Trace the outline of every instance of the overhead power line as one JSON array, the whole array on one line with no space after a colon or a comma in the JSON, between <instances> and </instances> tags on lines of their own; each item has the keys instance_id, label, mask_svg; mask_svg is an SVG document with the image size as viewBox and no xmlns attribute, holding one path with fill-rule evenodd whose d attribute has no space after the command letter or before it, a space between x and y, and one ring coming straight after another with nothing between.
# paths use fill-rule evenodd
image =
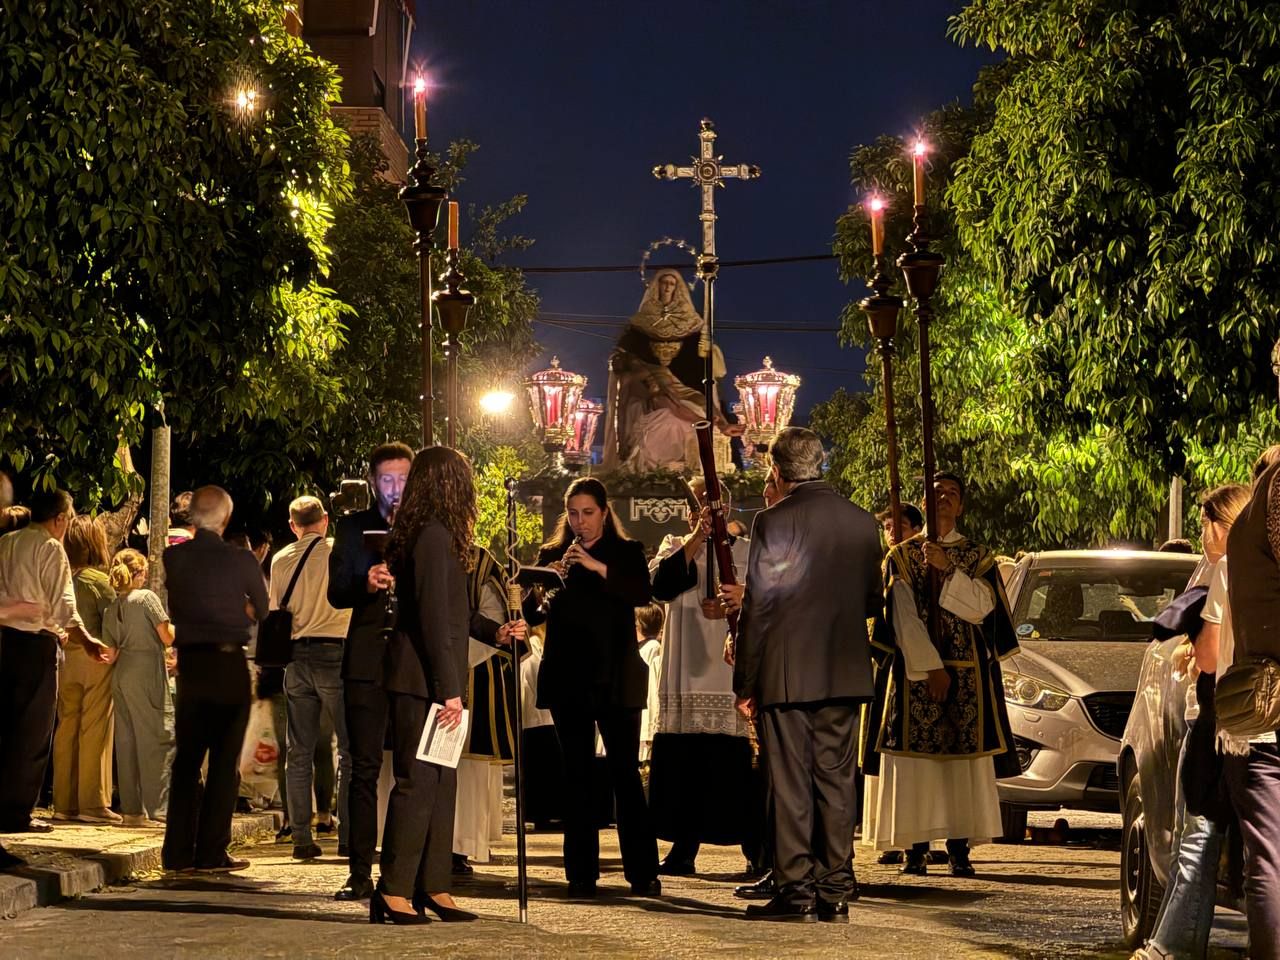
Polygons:
<instances>
[{"instance_id":1,"label":"overhead power line","mask_svg":"<svg viewBox=\"0 0 1280 960\"><path fill-rule=\"evenodd\" d=\"M635 263L624 265L541 266L525 267L515 267L525 274L596 273L631 272L640 269ZM731 260L723 260L719 262L720 268L730 268L833 260L837 257L830 253L809 255ZM686 270L694 266L691 261L678 262L646 265L645 269L652 271L662 269Z\"/></svg>"},{"instance_id":2,"label":"overhead power line","mask_svg":"<svg viewBox=\"0 0 1280 960\"><path fill-rule=\"evenodd\" d=\"M787 333L791 332L814 333L840 333L840 327L816 324L748 323L722 322L716 325L718 330ZM609 315L598 315L547 313L539 315L538 320L548 323L565 326L605 326L619 328L627 326L627 319L614 319Z\"/></svg>"}]
</instances>

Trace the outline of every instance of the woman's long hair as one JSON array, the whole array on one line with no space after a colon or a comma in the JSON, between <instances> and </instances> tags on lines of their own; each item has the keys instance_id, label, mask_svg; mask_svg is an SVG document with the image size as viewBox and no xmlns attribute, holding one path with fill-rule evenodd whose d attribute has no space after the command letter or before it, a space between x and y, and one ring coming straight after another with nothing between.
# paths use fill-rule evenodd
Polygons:
<instances>
[{"instance_id":1,"label":"woman's long hair","mask_svg":"<svg viewBox=\"0 0 1280 960\"><path fill-rule=\"evenodd\" d=\"M472 549L477 512L476 496L471 464L465 455L449 447L438 445L423 449L415 455L402 497L397 509L386 552L387 563L397 575L404 570L423 528L432 520L438 520L451 534L453 554L468 573L475 564L475 555Z\"/></svg>"},{"instance_id":2,"label":"woman's long hair","mask_svg":"<svg viewBox=\"0 0 1280 960\"><path fill-rule=\"evenodd\" d=\"M1208 491L1201 497L1200 504L1205 517L1210 521L1230 528L1249 501L1251 494L1250 488L1242 484L1226 484Z\"/></svg>"},{"instance_id":3,"label":"woman's long hair","mask_svg":"<svg viewBox=\"0 0 1280 960\"><path fill-rule=\"evenodd\" d=\"M72 569L94 568L105 571L111 559L107 543L105 527L99 519L85 515L77 515L71 520L64 539L64 546Z\"/></svg>"},{"instance_id":4,"label":"woman's long hair","mask_svg":"<svg viewBox=\"0 0 1280 960\"><path fill-rule=\"evenodd\" d=\"M575 536L568 520L568 502L573 496L590 495L601 510L607 510L601 539L611 539L624 540L629 539L614 510L610 508L607 491L603 483L593 477L582 477L573 481L566 491L564 499L565 509L557 522L557 530L552 538L543 544L543 550L553 553L557 551L563 553L574 540Z\"/></svg>"}]
</instances>

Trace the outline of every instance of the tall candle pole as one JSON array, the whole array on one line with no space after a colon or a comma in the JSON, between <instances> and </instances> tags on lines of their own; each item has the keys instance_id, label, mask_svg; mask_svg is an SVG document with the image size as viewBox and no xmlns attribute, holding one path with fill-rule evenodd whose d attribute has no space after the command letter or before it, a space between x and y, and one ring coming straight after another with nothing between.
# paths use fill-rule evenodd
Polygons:
<instances>
[{"instance_id":1,"label":"tall candle pole","mask_svg":"<svg viewBox=\"0 0 1280 960\"><path fill-rule=\"evenodd\" d=\"M893 541L897 543L902 541L901 494L893 385L894 338L897 333L898 316L903 304L902 299L889 293L891 281L886 272L886 260L883 249L884 228L883 224L884 202L880 197L873 197L867 206L871 221L874 274L868 284L873 293L859 302L859 306L867 315L870 332L877 342L882 368L882 384L885 408L887 454L889 478L889 501L892 520Z\"/></svg>"},{"instance_id":2,"label":"tall candle pole","mask_svg":"<svg viewBox=\"0 0 1280 960\"><path fill-rule=\"evenodd\" d=\"M420 326L422 446L431 446L434 442L433 418L434 404L432 367L433 355L432 288L431 255L434 233L438 225L442 205L448 195L446 190L435 181L436 169L430 164L427 138L426 79L420 74L415 78L413 88L415 127L415 163L408 173L408 184L399 191L399 197L405 205L411 225L416 234L414 249L419 259L421 321Z\"/></svg>"},{"instance_id":3,"label":"tall candle pole","mask_svg":"<svg viewBox=\"0 0 1280 960\"><path fill-rule=\"evenodd\" d=\"M913 300L918 326L920 357L921 406L924 485L928 539L934 542L938 540L936 495L934 489L934 475L936 471L934 444L934 407L931 384L930 324L934 315L931 301L937 287L944 264L944 257L930 249L932 240L928 232L928 215L924 200L924 165L927 149L923 141L917 141L913 149L913 164L915 201L912 233L907 238L912 250L899 257L897 264L903 273L908 293ZM936 569L930 566L930 629L938 623L938 599L940 584Z\"/></svg>"}]
</instances>

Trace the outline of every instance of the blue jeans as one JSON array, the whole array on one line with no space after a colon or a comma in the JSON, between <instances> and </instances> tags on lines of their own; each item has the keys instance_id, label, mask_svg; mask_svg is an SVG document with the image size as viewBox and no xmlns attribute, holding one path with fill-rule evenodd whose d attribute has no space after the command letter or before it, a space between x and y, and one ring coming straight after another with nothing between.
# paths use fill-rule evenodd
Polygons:
<instances>
[{"instance_id":1,"label":"blue jeans","mask_svg":"<svg viewBox=\"0 0 1280 960\"><path fill-rule=\"evenodd\" d=\"M351 775L351 760L346 728L341 669L343 646L339 643L294 643L292 662L285 669L285 687L287 722L287 802L294 846L302 846L312 842L314 756L323 711L330 715L338 741L338 795L339 843L345 845L348 837L348 791Z\"/></svg>"},{"instance_id":2,"label":"blue jeans","mask_svg":"<svg viewBox=\"0 0 1280 960\"><path fill-rule=\"evenodd\" d=\"M1187 813L1180 775L1175 796L1175 833L1169 881L1150 942L1178 958L1199 958L1205 956L1215 911L1217 874L1224 835L1211 820ZM1186 742L1184 738L1177 765L1180 772L1185 757Z\"/></svg>"}]
</instances>

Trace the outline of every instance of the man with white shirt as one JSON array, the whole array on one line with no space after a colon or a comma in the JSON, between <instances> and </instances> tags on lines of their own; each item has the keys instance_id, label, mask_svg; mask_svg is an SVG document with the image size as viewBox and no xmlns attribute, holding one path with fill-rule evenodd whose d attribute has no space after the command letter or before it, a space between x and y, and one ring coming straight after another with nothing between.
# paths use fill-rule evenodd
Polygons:
<instances>
[{"instance_id":1,"label":"man with white shirt","mask_svg":"<svg viewBox=\"0 0 1280 960\"><path fill-rule=\"evenodd\" d=\"M348 793L351 775L351 763L345 718L341 672L343 647L351 616L350 610L336 609L328 601L330 542L327 538L328 516L319 498L303 495L290 504L290 527L298 540L276 553L272 560L269 596L271 610L286 608L292 613L293 658L284 672L287 719L287 793L294 859L307 860L321 856L321 850L312 837L314 758L323 712L329 715L338 738L338 778L339 855L347 854L348 830Z\"/></svg>"},{"instance_id":2,"label":"man with white shirt","mask_svg":"<svg viewBox=\"0 0 1280 960\"><path fill-rule=\"evenodd\" d=\"M58 648L68 642L79 642L97 662L111 662L114 653L88 634L77 611L70 568L62 542L75 512L71 496L63 490L39 492L30 499L31 525L0 537L0 832L48 832L48 825L31 819L49 760L56 705Z\"/></svg>"},{"instance_id":3,"label":"man with white shirt","mask_svg":"<svg viewBox=\"0 0 1280 960\"><path fill-rule=\"evenodd\" d=\"M874 844L877 850L906 849L905 874L925 875L929 841L946 838L952 876L973 877L968 845L988 841L1002 833L996 779L1018 772L998 661L1018 651L994 552L964 537L955 526L964 506L964 484L958 476L944 472L935 476L934 489L937 501L937 543L919 534L892 548L886 563L887 615L893 646L883 707L874 713L882 719L876 747L881 759L877 793ZM937 623L929 624L930 580L939 583Z\"/></svg>"}]
</instances>

